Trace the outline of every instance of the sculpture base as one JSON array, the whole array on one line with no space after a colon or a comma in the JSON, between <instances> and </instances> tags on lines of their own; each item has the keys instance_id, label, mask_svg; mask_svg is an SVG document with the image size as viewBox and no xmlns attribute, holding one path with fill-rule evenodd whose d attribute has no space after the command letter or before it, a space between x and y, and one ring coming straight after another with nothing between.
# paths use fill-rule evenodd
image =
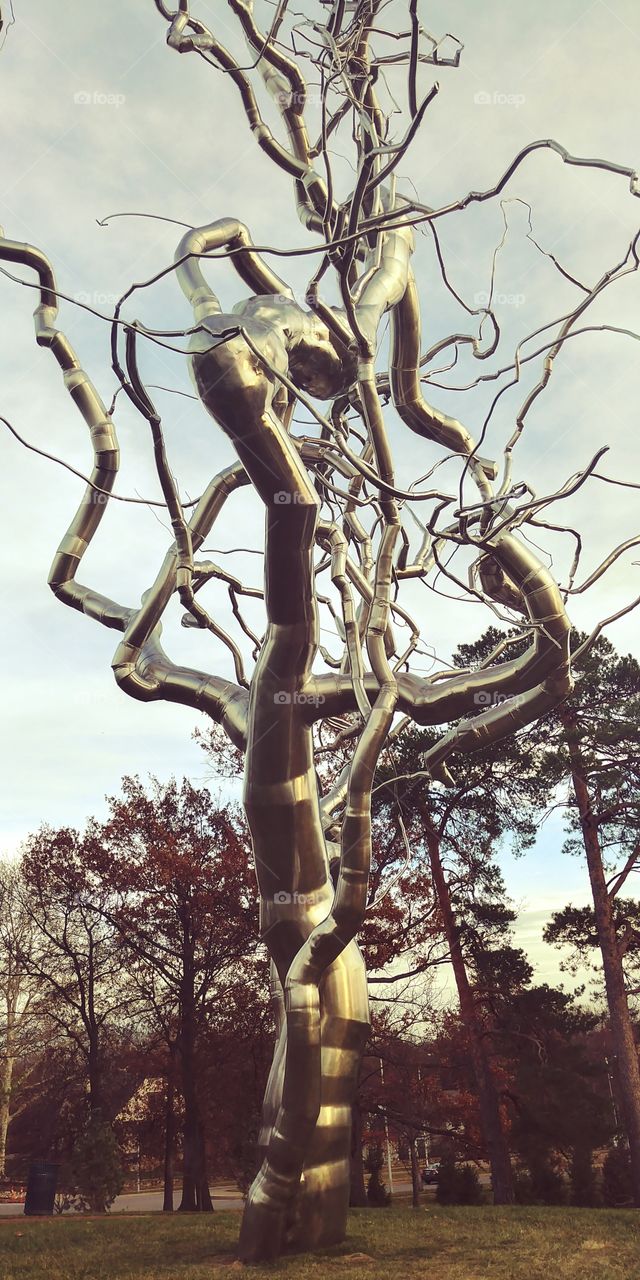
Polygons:
<instances>
[{"instance_id":1,"label":"sculpture base","mask_svg":"<svg viewBox=\"0 0 640 1280\"><path fill-rule=\"evenodd\" d=\"M348 1186L333 1186L301 1194L296 1205L295 1219L287 1229L283 1215L264 1205L254 1204L250 1213L243 1216L238 1248L238 1259L246 1264L269 1262L284 1254L306 1253L340 1244L346 1238L349 1191Z\"/></svg>"}]
</instances>

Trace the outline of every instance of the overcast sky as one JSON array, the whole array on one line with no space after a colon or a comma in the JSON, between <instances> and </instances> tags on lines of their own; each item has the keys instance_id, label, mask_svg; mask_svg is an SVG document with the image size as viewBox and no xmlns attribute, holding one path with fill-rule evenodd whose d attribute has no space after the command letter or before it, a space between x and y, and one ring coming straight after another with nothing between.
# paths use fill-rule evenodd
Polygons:
<instances>
[{"instance_id":1,"label":"overcast sky","mask_svg":"<svg viewBox=\"0 0 640 1280\"><path fill-rule=\"evenodd\" d=\"M248 223L255 241L283 247L310 243L293 210L290 181L272 167L250 138L233 85L193 56L180 57L165 46L165 25L151 0L14 0L15 21L0 34L1 129L0 220L8 237L37 244L53 259L61 291L108 315L121 292L169 264L182 230L169 223L122 217L101 228L96 221L114 213L149 212L194 225L232 214ZM77 823L101 809L125 772L207 776L206 761L190 737L197 719L187 708L133 702L117 689L110 671L115 635L57 603L45 585L50 561L78 501L82 482L23 449L7 432L0 438L4 623L2 632L3 796L0 843L9 852L41 822ZM492 185L520 147L535 138L554 137L573 153L640 167L637 112L640 11L635 0L557 0L536 5L450 0L425 6L425 21L436 35L452 31L465 43L459 70L438 69L440 92L401 172L400 189L434 206ZM579 294L527 240L526 200L532 206L535 239L588 285L622 257L638 225L640 207L625 178L563 167L557 156L542 153L529 160L509 186L504 212L509 230L497 259L496 296L507 364L519 338L575 305ZM638 480L638 359L635 341L599 332L568 343L528 424L515 469L541 493L555 489L604 443L611 447L601 467L609 475ZM25 438L87 471L91 460L84 426L63 388L55 360L33 343L33 293L0 276L0 410ZM152 580L170 538L153 509L113 503L83 565L81 579L130 605ZM523 914L521 933L546 978L557 976L556 958L538 943L543 921L554 907L586 899L585 872L560 854L561 821L555 816L542 833L537 853L520 862L504 859L508 885ZM184 493L195 495L232 455L225 438L190 400L158 391L170 455ZM473 306L489 287L492 254L504 231L501 207L493 202L438 224L452 283ZM637 530L632 493L593 483L554 512L584 532L583 580L612 546ZM474 639L491 618L474 607L451 604L415 589L410 606L423 612L428 643L446 660L457 643ZM60 322L107 403L116 388L109 364L107 325L70 304L61 305ZM120 399L116 421L124 455L119 492L158 497L147 427ZM429 344L467 321L438 281L429 234L419 234L416 262L422 292L424 339ZM573 598L571 617L586 630L639 593L633 552L625 557L593 592ZM140 294L129 314L158 327L184 326L191 320L173 277ZM226 514L212 540L216 548L262 545L262 515L246 497ZM180 629L177 610L167 632L171 656L225 674L229 666L211 638ZM638 328L638 278L633 276L614 286L592 313L591 321ZM476 433L496 388L489 384L468 396L436 387L429 393L436 406L461 415ZM189 392L184 358L154 349L141 355L146 380ZM524 381L501 400L482 452L497 457L531 381ZM392 425L400 484L416 478L436 457ZM236 49L235 20L222 1L195 0L192 10ZM540 537L562 579L574 550L568 538ZM622 650L638 652L636 618L613 625L607 634ZM243 295L231 272L216 267L215 283L227 307ZM479 370L464 360L441 379L450 387L463 384ZM246 581L259 582L261 560L247 556L237 563ZM313 268L303 258L287 274L301 289ZM422 68L423 91L433 82L433 68ZM336 173L345 181L346 161L335 155ZM316 0L304 0L305 13L318 11Z\"/></svg>"}]
</instances>

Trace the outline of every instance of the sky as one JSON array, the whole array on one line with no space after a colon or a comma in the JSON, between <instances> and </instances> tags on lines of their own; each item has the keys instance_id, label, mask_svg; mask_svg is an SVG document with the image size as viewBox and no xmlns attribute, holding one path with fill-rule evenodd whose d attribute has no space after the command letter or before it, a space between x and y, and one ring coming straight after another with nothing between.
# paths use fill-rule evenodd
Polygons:
<instances>
[{"instance_id":1,"label":"sky","mask_svg":"<svg viewBox=\"0 0 640 1280\"><path fill-rule=\"evenodd\" d=\"M109 215L146 212L192 225L231 215L247 221L255 242L288 247L310 243L294 212L289 178L275 171L250 138L231 83L192 56L180 57L165 46L165 25L151 0L15 0L2 4L0 217L6 236L42 247L55 265L60 291L106 316L132 281L143 281L169 264L182 230L169 222ZM25 449L0 425L3 612L0 661L4 750L0 849L10 854L40 822L78 824L103 808L125 773L208 777L208 765L192 735L198 719L189 709L130 701L115 685L110 668L115 635L57 603L45 585L50 561L80 497L81 481ZM493 184L520 148L533 139L553 137L576 155L601 157L640 168L636 88L640 38L640 12L634 0L560 0L535 6L451 0L422 7L432 33L454 32L465 44L459 69L422 67L422 92L438 78L439 93L399 174L399 189L435 207ZM508 225L496 262L495 297L507 364L519 339L575 304L578 292L526 238L528 202L536 240L580 280L590 284L623 255L638 226L640 207L625 178L565 166L544 152L529 159L511 183L503 210L495 201L439 223L450 279L471 305L481 305L489 287L492 256ZM599 331L567 344L518 448L516 473L542 494L554 489L606 443L605 474L638 481L638 358L634 340ZM0 411L27 440L86 471L91 463L84 426L64 391L54 359L33 343L33 293L0 275ZM542 926L554 908L587 900L588 886L582 864L561 855L562 818L554 813L543 826L535 850L524 859L503 858L507 887L520 913L517 933L546 981L558 980L558 955L541 943ZM135 603L151 580L170 540L165 523L153 508L112 503L83 566L81 578L125 603ZM158 391L169 453L184 493L194 496L232 456L229 444L191 399ZM612 547L635 532L633 492L592 482L555 512L584 533L581 583ZM423 594L416 586L408 602L424 619L429 645L445 661L459 642L475 639L492 618L474 607ZM60 321L107 404L117 385L109 366L108 325L70 302L61 306ZM121 399L116 417L123 458L120 493L159 497L146 426ZM425 344L453 331L464 316L438 280L430 236L417 235L416 270L420 283ZM572 598L571 618L586 631L639 593L632 551L592 591ZM477 431L495 390L490 383L467 395L451 390L479 372L465 357L428 393L439 408L461 415ZM164 329L189 324L189 314L172 276L138 295L127 314ZM227 675L229 666L212 639L180 628L176 609L165 631L171 655ZM215 528L215 548L262 546L262 515L246 495ZM592 309L592 323L637 327L638 277L630 275ZM147 382L190 392L184 357L148 348L140 357ZM522 383L501 399L483 448L492 457L503 447L532 374L523 372ZM396 421L390 427L400 485L416 479L437 457L426 445L424 459ZM244 57L231 11L219 0L195 0L193 11ZM541 532L540 544L562 580L574 550L568 538ZM619 649L639 653L633 614L606 632ZM232 274L216 267L215 286L229 308L243 294ZM260 559L247 555L229 560L251 584L260 581ZM312 268L300 258L286 268L292 285L301 291ZM348 187L350 172L339 142L333 159L338 180ZM400 19L396 0L386 10L389 26ZM319 12L318 0L305 0L305 14ZM390 72L388 94L400 84Z\"/></svg>"}]
</instances>

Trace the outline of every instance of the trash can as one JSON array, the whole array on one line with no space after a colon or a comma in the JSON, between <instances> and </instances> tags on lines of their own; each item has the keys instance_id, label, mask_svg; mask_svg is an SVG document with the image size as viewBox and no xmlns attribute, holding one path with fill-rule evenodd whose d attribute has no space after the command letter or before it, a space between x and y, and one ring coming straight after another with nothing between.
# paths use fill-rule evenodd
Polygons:
<instances>
[{"instance_id":1,"label":"trash can","mask_svg":"<svg viewBox=\"0 0 640 1280\"><path fill-rule=\"evenodd\" d=\"M59 1166L58 1164L42 1160L32 1161L29 1168L24 1213L26 1215L53 1215Z\"/></svg>"}]
</instances>

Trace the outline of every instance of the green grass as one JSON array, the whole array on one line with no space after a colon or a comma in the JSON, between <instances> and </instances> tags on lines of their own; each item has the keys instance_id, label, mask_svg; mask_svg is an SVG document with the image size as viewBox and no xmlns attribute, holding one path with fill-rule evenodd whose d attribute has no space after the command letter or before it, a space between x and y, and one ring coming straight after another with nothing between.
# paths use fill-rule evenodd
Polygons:
<instances>
[{"instance_id":1,"label":"green grass","mask_svg":"<svg viewBox=\"0 0 640 1280\"><path fill-rule=\"evenodd\" d=\"M287 1280L322 1280L347 1276L355 1280L471 1280L619 1280L640 1280L640 1214L636 1211L535 1208L441 1208L429 1205L415 1212L408 1208L352 1212L347 1242L339 1248L317 1255L285 1258L272 1267L254 1267L244 1273L249 1277L282 1276ZM225 1280L245 1271L233 1262L239 1222L238 1213L220 1212L211 1217L115 1216L97 1219L75 1217L40 1220L17 1218L0 1220L0 1280Z\"/></svg>"}]
</instances>

